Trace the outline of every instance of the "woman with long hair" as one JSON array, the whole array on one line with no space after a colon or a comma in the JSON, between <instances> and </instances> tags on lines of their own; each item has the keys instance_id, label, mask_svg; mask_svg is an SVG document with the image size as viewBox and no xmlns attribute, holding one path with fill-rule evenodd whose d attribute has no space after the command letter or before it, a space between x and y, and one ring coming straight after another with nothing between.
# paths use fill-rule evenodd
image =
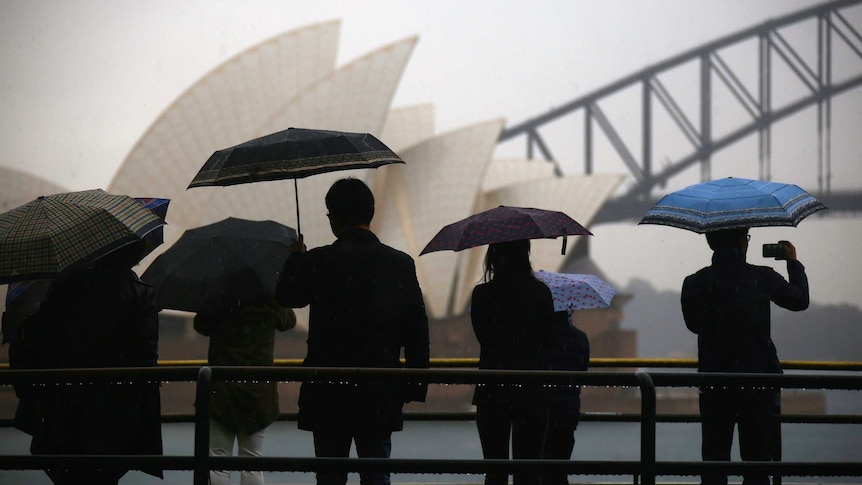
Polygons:
<instances>
[{"instance_id":1,"label":"woman with long hair","mask_svg":"<svg viewBox=\"0 0 862 485\"><path fill-rule=\"evenodd\" d=\"M554 316L553 300L550 289L535 278L530 261L530 240L520 240L489 245L486 257L484 282L475 287L472 295L471 316L473 328L480 346L479 369L540 370L548 369L547 358L543 346L548 340ZM526 385L520 386L479 384L476 388L473 401L477 408L477 427L485 459L508 459L510 437L512 445L512 459L541 459L547 427L548 409L548 392L540 385ZM513 479L514 485L532 485L542 482L538 473L515 473ZM484 485L506 485L509 477L504 473L487 473Z\"/></svg>"}]
</instances>

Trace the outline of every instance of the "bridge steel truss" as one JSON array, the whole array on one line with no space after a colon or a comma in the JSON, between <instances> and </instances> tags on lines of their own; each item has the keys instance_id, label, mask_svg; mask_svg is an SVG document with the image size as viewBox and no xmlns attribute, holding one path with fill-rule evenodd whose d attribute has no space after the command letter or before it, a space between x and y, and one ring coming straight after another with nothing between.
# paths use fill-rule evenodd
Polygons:
<instances>
[{"instance_id":1,"label":"bridge steel truss","mask_svg":"<svg viewBox=\"0 0 862 485\"><path fill-rule=\"evenodd\" d=\"M540 132L542 128L565 117L584 116L582 144L585 175L594 172L594 128L598 127L626 166L635 182L625 193L609 201L597 217L596 222L610 222L640 217L655 201L652 191L691 166L700 164L700 180L710 180L712 170L711 158L714 153L756 133L759 138L759 179L771 179L771 125L811 106L817 107L818 185L816 194L832 211L862 211L862 192L832 192L831 187L831 127L833 98L862 84L862 73L836 82L833 78L833 67L837 64L833 42L843 42L855 56L862 60L862 35L842 11L859 4L862 0L839 0L774 19L688 51L635 73L541 115L506 128L501 134L498 143L525 137L527 158L534 159L538 153L544 160L555 163L557 175L562 174L558 161L554 159L549 144ZM600 102L632 88L639 88L641 93L640 114L640 156L627 145L616 126L600 107ZM675 126L693 148L691 152L668 164L656 168L653 158L655 135L653 128L653 111L657 103L669 116ZM662 83L660 76L693 62L699 63L699 119L693 121L683 110L673 92ZM757 93L752 93L723 58L722 52L740 43L754 40L758 41L757 70ZM749 117L729 133L717 136L713 133L715 81L722 83ZM805 95L781 107L773 107L773 64L782 62L807 89ZM786 39L780 30L805 21L817 21L817 46L816 65L812 66Z\"/></svg>"}]
</instances>

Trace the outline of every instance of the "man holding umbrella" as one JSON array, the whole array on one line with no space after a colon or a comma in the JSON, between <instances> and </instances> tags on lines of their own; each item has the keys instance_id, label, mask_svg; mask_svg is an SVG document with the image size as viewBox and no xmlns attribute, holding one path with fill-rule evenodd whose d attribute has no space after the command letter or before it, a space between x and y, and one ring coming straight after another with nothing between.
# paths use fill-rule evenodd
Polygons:
<instances>
[{"instance_id":1,"label":"man holding umbrella","mask_svg":"<svg viewBox=\"0 0 862 485\"><path fill-rule=\"evenodd\" d=\"M778 373L782 371L770 334L770 302L793 311L805 310L809 304L808 282L803 265L797 260L795 247L788 241L779 242L780 253L775 259L786 260L789 282L770 267L750 265L745 260L749 241L748 228L731 228L706 233L707 242L713 251L712 264L687 277L682 285L681 304L686 326L698 336L698 368L699 372ZM701 389L700 406L702 425L702 457L704 461L729 461L735 424L739 426L740 455L743 461L772 461L776 456L779 444L776 439L776 428L780 402L780 390L724 389ZM743 479L746 485L769 484L766 474L746 474ZM727 477L723 475L704 475L701 483L727 485Z\"/></svg>"},{"instance_id":2,"label":"man holding umbrella","mask_svg":"<svg viewBox=\"0 0 862 485\"><path fill-rule=\"evenodd\" d=\"M325 198L331 229L337 239L333 244L307 251L301 239L290 248L291 255L285 262L276 287L276 295L280 304L295 308L310 305L308 349L304 365L315 367L368 367L399 368L402 347L407 368L427 368L429 364L428 320L412 257L382 244L368 227L374 214L374 196L361 180L346 177L333 183ZM423 385L407 386L384 382L349 384L304 382L300 390L298 428L314 432L315 456L320 457L348 457L351 444L355 443L358 457L389 458L391 449L391 433L403 428L402 406L405 402L424 401L427 387ZM322 470L317 472L317 483L323 485L344 485L348 473ZM362 484L389 485L389 473L361 473Z\"/></svg>"}]
</instances>

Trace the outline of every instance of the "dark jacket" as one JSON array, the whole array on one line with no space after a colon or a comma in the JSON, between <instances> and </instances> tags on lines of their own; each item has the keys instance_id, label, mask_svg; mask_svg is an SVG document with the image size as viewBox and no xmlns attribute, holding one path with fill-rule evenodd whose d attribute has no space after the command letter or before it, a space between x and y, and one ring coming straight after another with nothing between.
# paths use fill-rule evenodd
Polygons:
<instances>
[{"instance_id":1,"label":"dark jacket","mask_svg":"<svg viewBox=\"0 0 862 485\"><path fill-rule=\"evenodd\" d=\"M545 370L549 368L545 345L549 339L554 316L553 299L550 289L543 283L533 278L505 281L499 278L477 285L472 293L471 314L472 325L480 346L479 369ZM546 399L547 393L531 386L519 388L525 392L514 392L511 388L477 385L473 401L477 405L499 403L503 400L514 399L533 401Z\"/></svg>"},{"instance_id":2,"label":"dark jacket","mask_svg":"<svg viewBox=\"0 0 862 485\"><path fill-rule=\"evenodd\" d=\"M310 304L308 347L304 365L316 367L370 367L401 368L400 356L403 348L407 368L425 368L429 367L429 345L428 320L413 261L409 255L382 244L370 230L354 229L343 234L331 245L291 255L285 262L276 289L276 296L281 305L296 308ZM403 428L402 406L407 401L424 401L427 385L404 386L393 383L337 384L304 382L301 387L299 401L299 428L307 430L335 427L362 428L396 431Z\"/></svg>"},{"instance_id":3,"label":"dark jacket","mask_svg":"<svg viewBox=\"0 0 862 485\"><path fill-rule=\"evenodd\" d=\"M687 277L684 281L681 294L681 304L686 326L698 336L698 367L701 372L735 372L782 373L774 344L771 339L770 302L792 311L805 310L809 304L808 280L802 264L797 261L787 261L789 282L771 268L746 264L744 253L740 252L714 252L711 265Z\"/></svg>"},{"instance_id":4,"label":"dark jacket","mask_svg":"<svg viewBox=\"0 0 862 485\"><path fill-rule=\"evenodd\" d=\"M547 345L547 350L550 369L565 371L588 371L590 352L589 341L586 333L571 324L567 311L557 311L554 317L553 330L550 341ZM550 408L555 415L576 418L580 415L580 386L561 387L552 389L550 399Z\"/></svg>"},{"instance_id":5,"label":"dark jacket","mask_svg":"<svg viewBox=\"0 0 862 485\"><path fill-rule=\"evenodd\" d=\"M278 305L271 299L246 304L225 312L201 312L195 316L194 327L197 332L209 337L208 364L215 366L272 366L274 362L275 331L285 331L295 326L296 318L292 310ZM250 434L267 427L277 419L280 413L277 382L227 382L218 380L212 386L210 417L235 433L245 432Z\"/></svg>"},{"instance_id":6,"label":"dark jacket","mask_svg":"<svg viewBox=\"0 0 862 485\"><path fill-rule=\"evenodd\" d=\"M63 368L147 367L156 366L158 355L158 308L155 289L140 280L132 270L112 267L96 267L81 270L55 282L50 288L41 312L50 331L50 354L43 356L42 367ZM34 436L31 452L54 454L140 454L157 455L162 453L159 384L155 383L131 384L92 384L81 386L60 386L49 393L44 425ZM147 472L157 476L163 475L159 470Z\"/></svg>"}]
</instances>

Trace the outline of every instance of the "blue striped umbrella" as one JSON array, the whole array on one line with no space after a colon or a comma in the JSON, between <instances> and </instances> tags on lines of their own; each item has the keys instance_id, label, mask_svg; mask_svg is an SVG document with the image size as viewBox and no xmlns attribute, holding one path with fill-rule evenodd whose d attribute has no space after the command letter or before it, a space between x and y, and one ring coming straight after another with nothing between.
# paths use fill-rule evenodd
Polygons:
<instances>
[{"instance_id":1,"label":"blue striped umbrella","mask_svg":"<svg viewBox=\"0 0 862 485\"><path fill-rule=\"evenodd\" d=\"M653 224L670 226L701 233L742 227L797 226L800 221L811 214L826 207L818 200L796 185L730 177L692 185L666 195L648 211L638 224Z\"/></svg>"}]
</instances>

